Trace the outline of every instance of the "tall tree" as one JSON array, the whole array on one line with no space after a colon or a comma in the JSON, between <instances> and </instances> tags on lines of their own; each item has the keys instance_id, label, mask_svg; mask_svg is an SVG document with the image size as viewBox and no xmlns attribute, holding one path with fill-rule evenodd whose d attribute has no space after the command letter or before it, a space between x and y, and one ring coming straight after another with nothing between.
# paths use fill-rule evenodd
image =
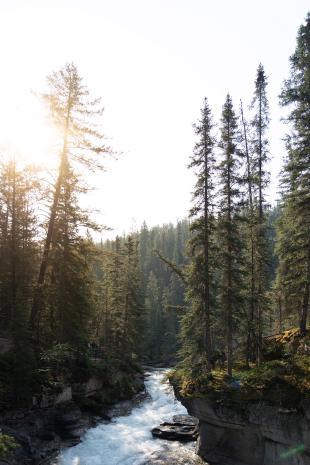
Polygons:
<instances>
[{"instance_id":1,"label":"tall tree","mask_svg":"<svg viewBox=\"0 0 310 465\"><path fill-rule=\"evenodd\" d=\"M282 105L290 109L287 120L293 130L286 137L287 154L282 177L284 208L279 237L280 270L282 283L287 302L293 310L292 305L298 307L300 332L306 333L309 308L310 286L310 157L309 153L310 139L310 13L308 13L305 24L300 27L297 37L297 45L294 53L290 58L290 77L285 82L280 98ZM294 304L288 294L290 290L295 296Z\"/></svg>"},{"instance_id":2,"label":"tall tree","mask_svg":"<svg viewBox=\"0 0 310 465\"><path fill-rule=\"evenodd\" d=\"M212 120L211 112L206 97L201 112L201 118L194 127L198 140L194 148L194 152L189 167L194 169L197 181L193 195L193 205L190 212L190 217L192 220L190 227L191 238L189 243L192 262L190 269L188 296L191 303L191 307L190 312L198 315L198 319L202 322L202 338L200 345L203 353L198 355L203 355L205 368L209 373L211 370L212 348L211 341L211 316L214 303L214 295L212 285L214 278L214 233L215 229L214 218L214 176L215 166L214 149L215 141L212 131L214 126Z\"/></svg>"},{"instance_id":3,"label":"tall tree","mask_svg":"<svg viewBox=\"0 0 310 465\"><path fill-rule=\"evenodd\" d=\"M68 166L65 180L60 192L59 200L52 245L49 258L50 264L46 277L47 287L46 291L49 314L44 320L45 332L47 322L50 322L51 336L54 341L68 344L81 352L85 349L89 336L88 332L94 305L93 298L93 288L91 264L94 251L90 240L81 236L79 229L83 226L92 226L86 213L78 207L78 195L80 191L78 184L78 179Z\"/></svg>"},{"instance_id":4,"label":"tall tree","mask_svg":"<svg viewBox=\"0 0 310 465\"><path fill-rule=\"evenodd\" d=\"M255 344L255 305L256 301L255 290L255 282L256 278L255 273L255 213L253 199L253 185L252 162L252 158L249 143L249 134L248 125L244 115L242 100L240 103L240 108L242 127L242 137L244 157L246 161L246 198L245 207L247 231L246 238L246 242L248 246L249 256L247 263L249 267L247 290L248 288L247 298L249 309L247 317L247 337L245 353L246 363L248 364L251 358L254 359L253 353Z\"/></svg>"},{"instance_id":5,"label":"tall tree","mask_svg":"<svg viewBox=\"0 0 310 465\"><path fill-rule=\"evenodd\" d=\"M5 161L1 164L0 171L0 269L0 327L6 337L11 339L14 350L13 354L14 362L11 375L12 388L17 398L29 393L30 386L32 382L32 351L29 344L28 327L31 299L31 291L36 269L36 243L35 236L37 232L37 226L34 211L34 206L37 195L37 188L34 173L29 167L20 167L13 157L9 161Z\"/></svg>"},{"instance_id":6,"label":"tall tree","mask_svg":"<svg viewBox=\"0 0 310 465\"><path fill-rule=\"evenodd\" d=\"M260 64L257 70L252 108L254 111L254 117L251 122L252 130L252 166L254 198L256 212L255 231L255 270L256 282L255 289L256 323L256 342L257 362L261 363L262 351L263 321L263 313L264 309L267 305L266 293L268 288L267 281L267 256L268 250L266 232L266 211L265 190L268 184L269 178L269 174L266 169L266 165L268 160L268 143L267 134L269 123L269 107L266 90L268 82L263 66Z\"/></svg>"},{"instance_id":7,"label":"tall tree","mask_svg":"<svg viewBox=\"0 0 310 465\"><path fill-rule=\"evenodd\" d=\"M223 109L221 121L221 135L220 146L222 153L222 158L218 168L220 179L220 195L218 229L220 248L219 253L221 266L220 293L220 298L225 317L226 331L227 373L232 377L233 361L233 338L234 326L238 312L240 311L241 299L241 268L240 264L241 256L240 252L241 250L240 238L238 232L238 216L240 205L240 175L239 168L240 162L237 147L240 136L238 132L238 121L233 108L232 99L228 93Z\"/></svg>"},{"instance_id":8,"label":"tall tree","mask_svg":"<svg viewBox=\"0 0 310 465\"><path fill-rule=\"evenodd\" d=\"M55 226L61 191L66 181L66 176L70 171L70 165L75 161L82 163L92 170L100 164L97 157L108 150L102 143L103 136L96 128L93 118L102 115L102 108L99 107L100 99L94 100L89 100L89 91L83 84L76 67L72 64L66 64L64 68L48 77L49 93L42 95L50 110L52 119L59 131L61 144L60 159L57 179L54 190L42 256L30 318L30 323L33 330L39 323L39 316L42 305L43 289Z\"/></svg>"},{"instance_id":9,"label":"tall tree","mask_svg":"<svg viewBox=\"0 0 310 465\"><path fill-rule=\"evenodd\" d=\"M123 344L124 353L128 354L129 357L141 355L141 350L143 346L143 328L145 325L145 319L143 299L143 295L141 287L141 282L140 267L138 251L138 243L134 240L132 236L128 236L124 244L124 261L125 291L124 325Z\"/></svg>"}]
</instances>

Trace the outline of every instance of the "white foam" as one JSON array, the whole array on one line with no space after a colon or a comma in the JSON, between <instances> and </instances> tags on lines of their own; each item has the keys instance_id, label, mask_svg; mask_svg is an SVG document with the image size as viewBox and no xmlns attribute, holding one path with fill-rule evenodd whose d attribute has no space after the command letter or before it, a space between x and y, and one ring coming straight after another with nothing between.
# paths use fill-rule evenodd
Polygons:
<instances>
[{"instance_id":1,"label":"white foam","mask_svg":"<svg viewBox=\"0 0 310 465\"><path fill-rule=\"evenodd\" d=\"M89 430L80 444L64 451L59 458L59 465L141 465L160 451L168 448L172 450L180 447L179 443L170 442L154 439L151 434L151 429L174 415L187 413L185 408L174 397L171 387L166 383L162 383L165 373L161 371L152 372L146 380L146 387L151 399L136 407L129 416L119 417L109 424L103 424Z\"/></svg>"}]
</instances>

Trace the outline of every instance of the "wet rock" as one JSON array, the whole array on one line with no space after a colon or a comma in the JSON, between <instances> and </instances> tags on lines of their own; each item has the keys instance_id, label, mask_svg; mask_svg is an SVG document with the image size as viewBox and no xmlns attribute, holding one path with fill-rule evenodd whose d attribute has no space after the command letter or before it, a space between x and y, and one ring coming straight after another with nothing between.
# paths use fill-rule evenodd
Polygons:
<instances>
[{"instance_id":1,"label":"wet rock","mask_svg":"<svg viewBox=\"0 0 310 465\"><path fill-rule=\"evenodd\" d=\"M149 394L145 390L139 392L133 396L130 400L125 400L117 403L106 412L103 418L109 421L116 417L123 416L127 416L131 414L132 410L146 400L150 398Z\"/></svg>"},{"instance_id":2,"label":"wet rock","mask_svg":"<svg viewBox=\"0 0 310 465\"><path fill-rule=\"evenodd\" d=\"M177 415L173 416L172 421L173 419L173 423L178 424L192 426L198 426L198 419L190 415L189 415L183 414L185 415Z\"/></svg>"},{"instance_id":3,"label":"wet rock","mask_svg":"<svg viewBox=\"0 0 310 465\"><path fill-rule=\"evenodd\" d=\"M197 428L198 424L197 419L191 416L187 415L177 415L173 417L172 422L165 422L154 428L151 431L153 436L158 438L170 440L187 441L193 441L197 439Z\"/></svg>"},{"instance_id":4,"label":"wet rock","mask_svg":"<svg viewBox=\"0 0 310 465\"><path fill-rule=\"evenodd\" d=\"M3 461L0 457L0 465L54 465L60 449L76 445L89 427L95 426L99 423L110 422L113 416L107 413L107 403L101 401L107 393L106 389L95 391L103 386L94 379L90 379L89 383L85 383L84 390L82 394L87 401L87 406L91 403L94 408L92 410L84 408L78 400L77 396L72 399L72 387L67 387L58 395L51 396L45 395L44 400L42 395L32 401L32 409L20 409L13 411L0 412L0 428L3 433L11 435L15 440L18 446ZM143 377L139 372L132 387L133 391L138 392L131 401L126 401L122 409L129 413L133 408L141 403L146 396L145 391L141 392L143 386ZM112 402L123 397L116 392L113 392Z\"/></svg>"},{"instance_id":5,"label":"wet rock","mask_svg":"<svg viewBox=\"0 0 310 465\"><path fill-rule=\"evenodd\" d=\"M182 444L182 447L175 448L174 447L172 451L169 447L164 447L159 451L155 451L151 453L149 459L142 465L205 465L209 465L202 460L199 456L195 454L195 444L190 442Z\"/></svg>"}]
</instances>

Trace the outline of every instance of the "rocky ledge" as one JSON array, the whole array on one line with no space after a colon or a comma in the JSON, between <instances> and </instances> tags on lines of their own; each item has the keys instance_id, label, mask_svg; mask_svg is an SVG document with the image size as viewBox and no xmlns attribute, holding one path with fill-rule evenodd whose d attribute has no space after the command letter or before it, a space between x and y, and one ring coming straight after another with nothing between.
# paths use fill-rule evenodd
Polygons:
<instances>
[{"instance_id":1,"label":"rocky ledge","mask_svg":"<svg viewBox=\"0 0 310 465\"><path fill-rule=\"evenodd\" d=\"M87 429L99 423L108 422L115 416L129 413L131 408L141 401L145 396L143 375L137 374L132 384L130 393L113 392L113 401L111 401L111 392L107 393L99 379L92 378L86 383L71 387L66 387L60 394L51 396L45 395L35 401L31 409L8 411L0 415L0 432L13 437L18 447L4 458L0 458L0 465L48 465L55 463L55 459L61 449L77 444ZM109 402L105 402L105 397L109 397ZM116 405L111 406L112 402Z\"/></svg>"},{"instance_id":2,"label":"rocky ledge","mask_svg":"<svg viewBox=\"0 0 310 465\"><path fill-rule=\"evenodd\" d=\"M198 435L198 420L190 415L174 415L171 422L165 422L160 424L159 426L152 429L152 435L157 438L171 440L176 440L184 442L196 440Z\"/></svg>"},{"instance_id":3,"label":"rocky ledge","mask_svg":"<svg viewBox=\"0 0 310 465\"><path fill-rule=\"evenodd\" d=\"M205 398L193 397L183 397L176 391L178 398L187 409L190 414L199 419L197 449L197 453L210 464L243 465L310 465L310 399L304 401L298 411L294 409L283 409L264 402L255 402L244 405L240 410L217 403Z\"/></svg>"}]
</instances>

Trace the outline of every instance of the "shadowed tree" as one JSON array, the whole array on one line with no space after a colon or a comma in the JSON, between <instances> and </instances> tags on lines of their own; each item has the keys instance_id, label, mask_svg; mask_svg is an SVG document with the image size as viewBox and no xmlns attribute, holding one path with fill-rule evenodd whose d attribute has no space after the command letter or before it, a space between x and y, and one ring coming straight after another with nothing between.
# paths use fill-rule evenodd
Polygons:
<instances>
[{"instance_id":1,"label":"shadowed tree","mask_svg":"<svg viewBox=\"0 0 310 465\"><path fill-rule=\"evenodd\" d=\"M310 13L308 13L305 24L300 27L297 37L297 44L295 52L290 58L291 69L289 79L285 81L280 97L282 105L288 107L290 111L287 118L287 122L291 127L291 131L286 138L287 154L282 175L283 197L284 206L278 236L278 246L280 262L278 280L279 278L287 306L292 313L298 313L300 330L301 334L305 334L307 327L307 323L309 308L310 286L310 154L309 150L310 142Z\"/></svg>"},{"instance_id":2,"label":"shadowed tree","mask_svg":"<svg viewBox=\"0 0 310 465\"><path fill-rule=\"evenodd\" d=\"M211 339L211 316L214 305L213 283L214 279L214 233L215 229L214 210L214 180L215 162L214 153L215 139L212 133L213 126L211 111L205 98L200 120L194 127L198 140L195 146L189 167L194 169L196 177L196 183L193 195L193 205L190 211L191 218L189 247L192 262L189 269L187 294L190 304L189 312L194 320L200 320L201 333L196 347L200 347L200 353L191 355L202 357L204 366L207 372L211 371L212 348ZM184 326L189 320L188 315L183 321L182 333L186 332ZM197 337L197 331L191 335Z\"/></svg>"},{"instance_id":3,"label":"shadowed tree","mask_svg":"<svg viewBox=\"0 0 310 465\"><path fill-rule=\"evenodd\" d=\"M267 236L265 191L269 181L269 174L266 170L266 164L268 160L268 140L266 136L269 124L269 106L266 92L267 84L267 80L263 66L260 64L257 70L252 108L255 113L251 123L252 129L252 172L255 214L254 219L254 262L255 282L254 291L255 297L254 301L256 313L255 331L256 335L256 353L258 365L260 364L262 355L262 344L264 312L267 308L268 304L266 296L268 289L268 284L267 280L268 268L267 254L268 254Z\"/></svg>"},{"instance_id":4,"label":"shadowed tree","mask_svg":"<svg viewBox=\"0 0 310 465\"><path fill-rule=\"evenodd\" d=\"M224 314L226 332L227 374L232 377L233 361L233 335L235 322L241 306L241 288L242 284L241 267L241 250L242 250L238 228L238 216L240 208L240 173L239 175L240 161L238 156L237 145L239 140L238 123L233 107L232 101L230 95L228 94L223 108L221 122L221 135L220 146L222 153L222 159L218 166L218 170L220 178L220 194L218 228L219 254L221 275L219 285L220 299Z\"/></svg>"},{"instance_id":5,"label":"shadowed tree","mask_svg":"<svg viewBox=\"0 0 310 465\"><path fill-rule=\"evenodd\" d=\"M41 96L49 107L52 119L58 129L61 147L58 174L54 189L53 198L48 221L41 262L35 291L30 319L30 324L33 330L38 328L43 296L43 288L55 226L61 190L65 184L67 175L70 171L70 166L75 162L81 163L92 170L102 166L102 154L108 151L106 147L102 142L103 136L97 129L93 118L100 116L103 110L100 106L100 99L90 101L88 88L84 86L76 68L73 64L67 64L61 70L50 75L47 79L49 92Z\"/></svg>"}]
</instances>

